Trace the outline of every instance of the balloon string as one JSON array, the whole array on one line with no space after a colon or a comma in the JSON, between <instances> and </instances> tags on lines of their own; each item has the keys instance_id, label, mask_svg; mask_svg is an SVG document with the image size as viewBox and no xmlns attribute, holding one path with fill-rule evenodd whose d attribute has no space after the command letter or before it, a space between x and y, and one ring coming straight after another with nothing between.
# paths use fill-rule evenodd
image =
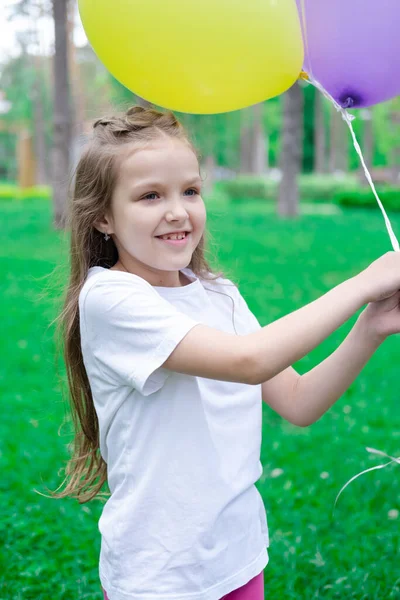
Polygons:
<instances>
[{"instance_id":1,"label":"balloon string","mask_svg":"<svg viewBox=\"0 0 400 600\"><path fill-rule=\"evenodd\" d=\"M399 251L400 249L398 241L394 233L389 219L388 218L384 208L378 195L376 189L369 171L365 163L363 155L355 134L352 124L348 117L349 117L348 113L342 108L342 114L343 118L349 127L352 135L353 140L353 144L360 158L367 179L374 194L383 215L388 233L391 241L392 245L394 251Z\"/></svg>"},{"instance_id":2,"label":"balloon string","mask_svg":"<svg viewBox=\"0 0 400 600\"><path fill-rule=\"evenodd\" d=\"M391 241L392 245L394 251L399 251L400 249L399 243L394 233L389 219L378 195L370 173L365 162L361 149L356 137L351 121L354 120L355 116L350 114L334 100L334 99L323 87L320 83L313 78L310 77L306 80L320 90L323 95L333 104L337 111L341 113L343 119L349 127L352 137L354 146L360 159L367 179L374 194L383 215L388 233Z\"/></svg>"},{"instance_id":3,"label":"balloon string","mask_svg":"<svg viewBox=\"0 0 400 600\"><path fill-rule=\"evenodd\" d=\"M368 452L380 455L390 459L390 461L382 465L378 465L367 469L356 475L351 478L341 489L335 500L334 509L340 496L344 490L349 484L362 475L371 471L384 468L394 463L400 464L400 457L396 458L388 455L382 451L373 449L367 447L366 449Z\"/></svg>"},{"instance_id":4,"label":"balloon string","mask_svg":"<svg viewBox=\"0 0 400 600\"><path fill-rule=\"evenodd\" d=\"M310 56L308 39L306 15L305 0L301 0L301 15L302 21L303 35L305 47L305 53L307 57L309 66L310 74L313 78L312 71L311 58Z\"/></svg>"}]
</instances>

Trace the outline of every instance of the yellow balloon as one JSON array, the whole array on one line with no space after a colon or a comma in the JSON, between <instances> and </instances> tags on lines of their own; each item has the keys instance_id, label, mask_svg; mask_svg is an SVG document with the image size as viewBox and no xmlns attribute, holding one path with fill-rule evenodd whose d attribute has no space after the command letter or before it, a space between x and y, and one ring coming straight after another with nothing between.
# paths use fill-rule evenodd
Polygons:
<instances>
[{"instance_id":1,"label":"yellow balloon","mask_svg":"<svg viewBox=\"0 0 400 600\"><path fill-rule=\"evenodd\" d=\"M304 51L299 18L295 0L79 0L79 10L86 34L96 54L113 76L134 93L154 104L176 111L203 114L227 112L246 107L283 93L297 80L303 64Z\"/></svg>"}]
</instances>

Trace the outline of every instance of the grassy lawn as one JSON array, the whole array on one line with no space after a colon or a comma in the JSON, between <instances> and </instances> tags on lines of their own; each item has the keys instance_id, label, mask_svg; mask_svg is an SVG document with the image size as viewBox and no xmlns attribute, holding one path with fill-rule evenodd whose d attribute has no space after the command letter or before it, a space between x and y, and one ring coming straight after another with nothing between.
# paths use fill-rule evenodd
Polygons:
<instances>
[{"instance_id":1,"label":"grassy lawn","mask_svg":"<svg viewBox=\"0 0 400 600\"><path fill-rule=\"evenodd\" d=\"M0 391L3 411L0 423L0 440L2 516L0 520L0 600L101 600L98 572L99 533L96 526L102 505L97 501L81 506L75 500L52 500L36 493L56 488L61 482L58 472L65 462L70 434L67 426L60 427L67 409L59 378L63 379L62 363L55 358L52 322L60 305L60 293L67 270L67 237L50 229L51 211L48 201L2 202L1 207L0 281L2 302L2 363L0 369ZM386 341L342 399L319 422L306 429L292 427L265 406L262 454L264 473L258 484L268 511L271 537L270 564L266 571L266 599L354 598L358 600L400 599L399 546L399 468L393 467L366 474L346 489L333 512L335 497L348 479L364 469L386 461L366 452L367 445L398 457L400 444L399 365L400 338L395 336ZM237 206L208 203L208 225L213 237L212 248L219 266L239 287L262 326L305 304L363 268L391 247L380 211L354 211L314 214L306 208L302 220L281 221L254 202ZM351 327L354 318L295 366L303 374L337 348ZM395 232L400 235L400 215L390 216Z\"/></svg>"}]
</instances>

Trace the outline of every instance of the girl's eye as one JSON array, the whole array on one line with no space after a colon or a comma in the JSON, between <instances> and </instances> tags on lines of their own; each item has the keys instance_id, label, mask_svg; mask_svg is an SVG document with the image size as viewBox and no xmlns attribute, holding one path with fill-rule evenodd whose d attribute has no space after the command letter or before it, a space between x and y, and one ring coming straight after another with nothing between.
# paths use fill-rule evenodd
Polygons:
<instances>
[{"instance_id":1,"label":"girl's eye","mask_svg":"<svg viewBox=\"0 0 400 600\"><path fill-rule=\"evenodd\" d=\"M151 193L149 193L142 198L145 200L155 200L157 196L157 193L153 192ZM199 192L198 190L193 188L188 188L185 193L189 195L190 196L194 196L199 194Z\"/></svg>"},{"instance_id":2,"label":"girl's eye","mask_svg":"<svg viewBox=\"0 0 400 600\"><path fill-rule=\"evenodd\" d=\"M192 192L192 194L190 194L191 196L198 195L199 193L196 189L190 188L187 190L185 191L188 192Z\"/></svg>"},{"instance_id":3,"label":"girl's eye","mask_svg":"<svg viewBox=\"0 0 400 600\"><path fill-rule=\"evenodd\" d=\"M153 197L157 195L156 193L150 193L148 194L142 198L145 199L152 200L156 199Z\"/></svg>"}]
</instances>

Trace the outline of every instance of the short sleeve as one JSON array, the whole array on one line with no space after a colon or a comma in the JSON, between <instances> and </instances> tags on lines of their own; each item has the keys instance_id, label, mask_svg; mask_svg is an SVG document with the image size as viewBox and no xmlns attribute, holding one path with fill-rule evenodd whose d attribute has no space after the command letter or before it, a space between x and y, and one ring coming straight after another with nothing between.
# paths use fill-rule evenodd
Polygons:
<instances>
[{"instance_id":1,"label":"short sleeve","mask_svg":"<svg viewBox=\"0 0 400 600\"><path fill-rule=\"evenodd\" d=\"M94 282L80 303L82 325L81 330L91 353L103 374L117 384L131 386L146 396L159 390L171 372L161 367L179 343L198 322L180 311L156 292L149 284L142 279L130 276L129 280L124 278Z\"/></svg>"}]
</instances>

